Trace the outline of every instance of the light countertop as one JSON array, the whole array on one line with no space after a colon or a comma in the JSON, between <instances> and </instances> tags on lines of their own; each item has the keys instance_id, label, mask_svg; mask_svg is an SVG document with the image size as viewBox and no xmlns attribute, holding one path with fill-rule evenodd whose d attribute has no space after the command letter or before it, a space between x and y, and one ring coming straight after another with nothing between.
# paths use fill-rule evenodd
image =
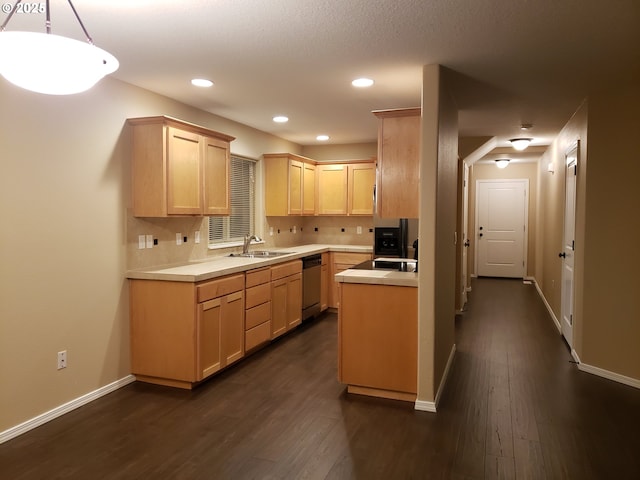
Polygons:
<instances>
[{"instance_id":1,"label":"light countertop","mask_svg":"<svg viewBox=\"0 0 640 480\"><path fill-rule=\"evenodd\" d=\"M272 265L286 261L298 259L309 255L331 251L338 252L353 252L372 253L372 246L334 245L313 244L284 248L268 248L273 251L290 252L284 255L268 258L255 258L220 256L184 264L146 268L128 271L125 276L130 279L155 280L187 282L197 282L253 269ZM254 250L262 250L254 246Z\"/></svg>"},{"instance_id":2,"label":"light countertop","mask_svg":"<svg viewBox=\"0 0 640 480\"><path fill-rule=\"evenodd\" d=\"M354 269L348 269L335 275L335 280L344 283L351 283L370 284L396 286L414 287L418 287L418 273L414 272L404 272L389 270L384 270L378 269L374 270ZM382 260L389 261L394 259L384 259Z\"/></svg>"}]
</instances>

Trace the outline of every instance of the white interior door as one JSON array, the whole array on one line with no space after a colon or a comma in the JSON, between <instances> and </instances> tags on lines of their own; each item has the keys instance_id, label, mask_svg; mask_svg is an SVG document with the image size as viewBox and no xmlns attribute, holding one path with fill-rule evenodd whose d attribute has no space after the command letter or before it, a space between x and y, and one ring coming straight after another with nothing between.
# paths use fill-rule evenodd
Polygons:
<instances>
[{"instance_id":1,"label":"white interior door","mask_svg":"<svg viewBox=\"0 0 640 480\"><path fill-rule=\"evenodd\" d=\"M523 278L526 271L526 240L528 209L528 180L478 180L476 186L477 197L476 206L476 217L477 275L482 276L518 278Z\"/></svg>"},{"instance_id":2,"label":"white interior door","mask_svg":"<svg viewBox=\"0 0 640 480\"><path fill-rule=\"evenodd\" d=\"M566 170L565 209L563 243L563 250L559 255L562 259L561 307L561 326L562 334L570 347L573 347L573 318L574 298L575 224L576 186L578 145L576 142L568 151L566 155Z\"/></svg>"},{"instance_id":3,"label":"white interior door","mask_svg":"<svg viewBox=\"0 0 640 480\"><path fill-rule=\"evenodd\" d=\"M467 301L468 254L468 248L470 243L468 235L468 210L469 170L469 166L463 162L463 193L462 206L463 210L462 229L462 236L463 246L462 251L460 289L461 300L460 305L461 309L463 309Z\"/></svg>"}]
</instances>

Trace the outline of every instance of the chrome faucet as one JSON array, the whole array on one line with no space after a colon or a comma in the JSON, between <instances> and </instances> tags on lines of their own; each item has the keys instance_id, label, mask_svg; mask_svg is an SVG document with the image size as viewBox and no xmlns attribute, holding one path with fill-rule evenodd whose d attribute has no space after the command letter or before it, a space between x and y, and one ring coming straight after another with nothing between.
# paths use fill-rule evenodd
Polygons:
<instances>
[{"instance_id":1,"label":"chrome faucet","mask_svg":"<svg viewBox=\"0 0 640 480\"><path fill-rule=\"evenodd\" d=\"M250 244L253 239L257 242L261 242L262 240L261 238L254 235L247 234L244 238L243 249L242 253L244 254L248 253L248 249Z\"/></svg>"}]
</instances>

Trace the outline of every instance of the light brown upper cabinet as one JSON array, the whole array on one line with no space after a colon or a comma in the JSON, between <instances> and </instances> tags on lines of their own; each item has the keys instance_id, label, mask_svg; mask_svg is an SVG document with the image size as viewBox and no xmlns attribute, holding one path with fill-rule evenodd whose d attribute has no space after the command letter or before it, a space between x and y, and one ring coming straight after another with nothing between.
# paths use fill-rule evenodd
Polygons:
<instances>
[{"instance_id":1,"label":"light brown upper cabinet","mask_svg":"<svg viewBox=\"0 0 640 480\"><path fill-rule=\"evenodd\" d=\"M267 216L308 215L314 215L316 210L315 205L315 161L298 155L283 153L277 154L264 154L265 188L265 212Z\"/></svg>"},{"instance_id":2,"label":"light brown upper cabinet","mask_svg":"<svg viewBox=\"0 0 640 480\"><path fill-rule=\"evenodd\" d=\"M408 109L386 110L372 112L380 119L378 135L378 157L376 189L376 211L378 216L382 218L419 218L419 162L421 111L420 107Z\"/></svg>"},{"instance_id":3,"label":"light brown upper cabinet","mask_svg":"<svg viewBox=\"0 0 640 480\"><path fill-rule=\"evenodd\" d=\"M373 196L375 184L376 168L373 162L368 163L352 164L348 164L348 215L373 215Z\"/></svg>"},{"instance_id":4,"label":"light brown upper cabinet","mask_svg":"<svg viewBox=\"0 0 640 480\"><path fill-rule=\"evenodd\" d=\"M166 116L127 119L132 127L132 181L133 215L139 217L148 217L230 215L230 143L235 138L230 136Z\"/></svg>"},{"instance_id":5,"label":"light brown upper cabinet","mask_svg":"<svg viewBox=\"0 0 640 480\"><path fill-rule=\"evenodd\" d=\"M324 164L318 163L317 167L318 187L318 215L373 215L373 193L375 181L375 162L366 162L356 163L351 163L335 164L330 163Z\"/></svg>"},{"instance_id":6,"label":"light brown upper cabinet","mask_svg":"<svg viewBox=\"0 0 640 480\"><path fill-rule=\"evenodd\" d=\"M347 210L348 170L347 165L341 164L318 164L316 168L317 172L318 198L318 207L317 211L318 215L347 215Z\"/></svg>"}]
</instances>

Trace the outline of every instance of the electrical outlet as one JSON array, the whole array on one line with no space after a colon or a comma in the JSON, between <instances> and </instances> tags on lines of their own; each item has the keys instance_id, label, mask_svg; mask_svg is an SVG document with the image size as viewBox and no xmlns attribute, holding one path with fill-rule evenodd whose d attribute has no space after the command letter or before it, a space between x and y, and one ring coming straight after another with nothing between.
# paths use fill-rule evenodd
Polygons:
<instances>
[{"instance_id":1,"label":"electrical outlet","mask_svg":"<svg viewBox=\"0 0 640 480\"><path fill-rule=\"evenodd\" d=\"M146 235L146 248L149 249L153 248L153 235Z\"/></svg>"},{"instance_id":2,"label":"electrical outlet","mask_svg":"<svg viewBox=\"0 0 640 480\"><path fill-rule=\"evenodd\" d=\"M180 233L176 233L176 245L182 245L182 234Z\"/></svg>"},{"instance_id":3,"label":"electrical outlet","mask_svg":"<svg viewBox=\"0 0 640 480\"><path fill-rule=\"evenodd\" d=\"M194 234L194 243L199 244L200 242L200 231L195 231Z\"/></svg>"},{"instance_id":4,"label":"electrical outlet","mask_svg":"<svg viewBox=\"0 0 640 480\"><path fill-rule=\"evenodd\" d=\"M269 235L272 236L273 236L274 232L274 231L273 227L270 227L269 230Z\"/></svg>"},{"instance_id":5,"label":"electrical outlet","mask_svg":"<svg viewBox=\"0 0 640 480\"><path fill-rule=\"evenodd\" d=\"M357 226L357 234L362 234L362 228L361 226Z\"/></svg>"},{"instance_id":6,"label":"electrical outlet","mask_svg":"<svg viewBox=\"0 0 640 480\"><path fill-rule=\"evenodd\" d=\"M144 249L145 247L145 235L139 235L138 238L138 249Z\"/></svg>"},{"instance_id":7,"label":"electrical outlet","mask_svg":"<svg viewBox=\"0 0 640 480\"><path fill-rule=\"evenodd\" d=\"M296 226L293 226L292 232L294 233L292 234L296 234L297 232Z\"/></svg>"},{"instance_id":8,"label":"electrical outlet","mask_svg":"<svg viewBox=\"0 0 640 480\"><path fill-rule=\"evenodd\" d=\"M67 367L67 351L65 350L57 353L57 368L58 370L63 369Z\"/></svg>"}]
</instances>

